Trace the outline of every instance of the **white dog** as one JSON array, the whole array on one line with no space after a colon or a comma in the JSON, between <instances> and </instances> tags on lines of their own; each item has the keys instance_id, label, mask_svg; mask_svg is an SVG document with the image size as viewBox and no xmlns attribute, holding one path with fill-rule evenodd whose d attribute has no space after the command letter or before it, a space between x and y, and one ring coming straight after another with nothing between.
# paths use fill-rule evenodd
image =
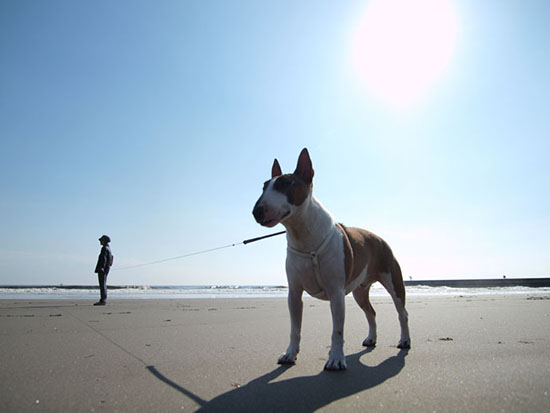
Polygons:
<instances>
[{"instance_id":1,"label":"white dog","mask_svg":"<svg viewBox=\"0 0 550 413\"><path fill-rule=\"evenodd\" d=\"M405 309L405 290L400 267L387 243L376 235L363 229L349 228L335 222L331 215L312 194L314 170L307 149L302 149L294 174L283 174L276 158L273 162L271 179L265 182L262 195L254 206L253 215L258 223L270 228L281 222L287 229L287 250L286 269L289 287L288 300L291 323L290 343L285 353L277 359L279 364L294 364L299 350L303 308L302 295L304 291L319 299L330 300L333 326L329 358L325 366L325 370L342 370L347 368L343 349L343 335L345 312L345 295L352 291L355 299L366 315L369 327L368 337L363 342L363 346L375 346L377 338L375 312L369 300L370 286L378 280L391 295L399 316L401 332L398 348L410 348L410 339L408 325L408 315Z\"/></svg>"}]
</instances>

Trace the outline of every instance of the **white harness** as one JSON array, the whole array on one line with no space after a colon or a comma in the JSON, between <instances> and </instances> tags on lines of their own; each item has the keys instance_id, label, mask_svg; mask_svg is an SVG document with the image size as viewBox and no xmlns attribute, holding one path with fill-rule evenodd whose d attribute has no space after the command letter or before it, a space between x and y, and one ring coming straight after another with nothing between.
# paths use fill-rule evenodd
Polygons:
<instances>
[{"instance_id":1,"label":"white harness","mask_svg":"<svg viewBox=\"0 0 550 413\"><path fill-rule=\"evenodd\" d=\"M331 229L319 247L315 250L308 252L301 251L287 245L287 251L302 257L311 259L316 280L321 290L320 292L313 294L309 293L312 297L321 299L327 297L321 279L319 260L319 256L322 254L329 244L336 231L335 232L331 226ZM366 277L366 271L365 271L349 284L345 289L345 293L346 295L362 283ZM342 233L344 237L347 237L346 233L340 224L334 224ZM353 258L352 260L352 269L353 267Z\"/></svg>"}]
</instances>

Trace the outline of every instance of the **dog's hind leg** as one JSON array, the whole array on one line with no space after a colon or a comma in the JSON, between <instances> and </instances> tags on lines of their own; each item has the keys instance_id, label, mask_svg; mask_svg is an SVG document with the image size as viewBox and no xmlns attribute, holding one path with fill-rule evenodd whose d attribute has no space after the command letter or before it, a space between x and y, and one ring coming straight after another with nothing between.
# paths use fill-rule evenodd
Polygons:
<instances>
[{"instance_id":1,"label":"dog's hind leg","mask_svg":"<svg viewBox=\"0 0 550 413\"><path fill-rule=\"evenodd\" d=\"M405 308L405 289L399 264L394 260L392 267L392 273L387 273L381 274L380 281L391 296L398 314L401 328L401 337L397 347L406 349L410 348L411 343L408 325L408 314Z\"/></svg>"},{"instance_id":2,"label":"dog's hind leg","mask_svg":"<svg viewBox=\"0 0 550 413\"><path fill-rule=\"evenodd\" d=\"M367 284L362 284L353 291L353 295L358 305L362 308L365 313L369 326L369 330L368 337L363 341L362 345L368 347L373 347L376 345L377 337L376 313L373 307L370 302L369 294L371 283Z\"/></svg>"}]
</instances>

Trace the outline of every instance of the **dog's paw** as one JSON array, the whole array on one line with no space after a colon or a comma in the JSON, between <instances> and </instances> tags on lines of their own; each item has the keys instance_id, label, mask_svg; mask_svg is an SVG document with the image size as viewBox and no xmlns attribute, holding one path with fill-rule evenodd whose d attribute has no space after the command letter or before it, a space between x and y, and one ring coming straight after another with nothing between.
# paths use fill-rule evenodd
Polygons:
<instances>
[{"instance_id":1,"label":"dog's paw","mask_svg":"<svg viewBox=\"0 0 550 413\"><path fill-rule=\"evenodd\" d=\"M295 365L296 361L297 358L295 354L285 353L278 358L278 362L277 363L281 365Z\"/></svg>"},{"instance_id":2,"label":"dog's paw","mask_svg":"<svg viewBox=\"0 0 550 413\"><path fill-rule=\"evenodd\" d=\"M401 349L410 349L411 347L411 342L410 338L406 338L408 339L401 339L398 344L397 347Z\"/></svg>"},{"instance_id":3,"label":"dog's paw","mask_svg":"<svg viewBox=\"0 0 550 413\"><path fill-rule=\"evenodd\" d=\"M376 345L376 339L374 338L367 338L363 341L362 345L365 347L375 347Z\"/></svg>"},{"instance_id":4,"label":"dog's paw","mask_svg":"<svg viewBox=\"0 0 550 413\"><path fill-rule=\"evenodd\" d=\"M324 367L324 370L333 371L340 371L345 370L347 369L347 365L344 356L338 357L333 357L331 356L327 362Z\"/></svg>"}]
</instances>

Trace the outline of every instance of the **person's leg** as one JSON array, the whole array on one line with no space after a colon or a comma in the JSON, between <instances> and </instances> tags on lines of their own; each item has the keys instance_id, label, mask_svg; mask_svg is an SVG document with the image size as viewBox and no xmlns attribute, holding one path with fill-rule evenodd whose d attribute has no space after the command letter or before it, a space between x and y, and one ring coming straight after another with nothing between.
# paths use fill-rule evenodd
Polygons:
<instances>
[{"instance_id":1,"label":"person's leg","mask_svg":"<svg viewBox=\"0 0 550 413\"><path fill-rule=\"evenodd\" d=\"M103 272L99 272L98 274L98 278L100 291L100 300L101 302L105 302L107 297L107 293L106 282L107 274Z\"/></svg>"}]
</instances>

